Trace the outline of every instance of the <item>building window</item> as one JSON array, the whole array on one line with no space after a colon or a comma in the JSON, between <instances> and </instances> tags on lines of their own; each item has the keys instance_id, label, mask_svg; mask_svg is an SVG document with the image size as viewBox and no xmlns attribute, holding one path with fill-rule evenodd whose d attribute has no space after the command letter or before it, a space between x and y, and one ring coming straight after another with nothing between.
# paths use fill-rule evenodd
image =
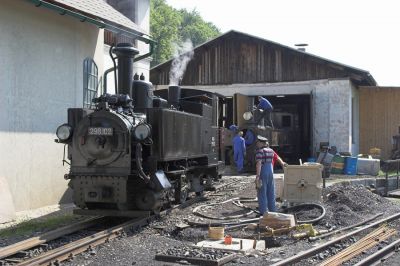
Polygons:
<instances>
[{"instance_id":1,"label":"building window","mask_svg":"<svg viewBox=\"0 0 400 266\"><path fill-rule=\"evenodd\" d=\"M83 67L83 108L90 108L92 105L92 99L96 97L97 95L97 91L99 86L98 79L98 68L96 64L92 58L87 58L84 60Z\"/></svg>"}]
</instances>

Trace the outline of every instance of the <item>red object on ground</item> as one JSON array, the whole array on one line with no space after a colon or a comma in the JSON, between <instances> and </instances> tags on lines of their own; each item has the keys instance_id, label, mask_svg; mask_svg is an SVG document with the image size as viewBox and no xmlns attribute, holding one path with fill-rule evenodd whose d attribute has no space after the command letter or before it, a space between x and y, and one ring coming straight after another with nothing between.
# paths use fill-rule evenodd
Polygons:
<instances>
[{"instance_id":1,"label":"red object on ground","mask_svg":"<svg viewBox=\"0 0 400 266\"><path fill-rule=\"evenodd\" d=\"M232 243L232 236L230 235L226 235L224 239L224 244L227 245L231 245Z\"/></svg>"}]
</instances>

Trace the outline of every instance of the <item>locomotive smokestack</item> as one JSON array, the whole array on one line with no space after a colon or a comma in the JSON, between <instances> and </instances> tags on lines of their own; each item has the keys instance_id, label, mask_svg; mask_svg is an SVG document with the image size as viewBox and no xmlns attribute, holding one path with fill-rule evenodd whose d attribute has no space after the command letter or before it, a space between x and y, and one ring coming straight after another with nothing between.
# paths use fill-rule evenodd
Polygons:
<instances>
[{"instance_id":1,"label":"locomotive smokestack","mask_svg":"<svg viewBox=\"0 0 400 266\"><path fill-rule=\"evenodd\" d=\"M169 86L168 91L168 104L173 106L178 109L180 97L181 95L181 90L180 86Z\"/></svg>"},{"instance_id":2,"label":"locomotive smokestack","mask_svg":"<svg viewBox=\"0 0 400 266\"><path fill-rule=\"evenodd\" d=\"M118 94L126 94L131 96L131 91L133 76L133 58L140 52L129 43L120 43L111 51L116 54L118 61L118 82L116 90Z\"/></svg>"}]
</instances>

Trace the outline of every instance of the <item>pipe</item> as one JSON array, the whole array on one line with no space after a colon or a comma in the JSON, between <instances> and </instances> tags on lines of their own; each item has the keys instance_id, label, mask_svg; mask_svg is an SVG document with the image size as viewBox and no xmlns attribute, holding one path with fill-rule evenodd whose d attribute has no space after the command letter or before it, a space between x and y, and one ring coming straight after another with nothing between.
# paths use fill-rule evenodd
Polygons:
<instances>
[{"instance_id":1,"label":"pipe","mask_svg":"<svg viewBox=\"0 0 400 266\"><path fill-rule=\"evenodd\" d=\"M391 253L397 251L400 245L400 239L397 240L391 243L387 246L381 249L354 265L355 266L367 266L371 265L375 262L385 257Z\"/></svg>"},{"instance_id":2,"label":"pipe","mask_svg":"<svg viewBox=\"0 0 400 266\"><path fill-rule=\"evenodd\" d=\"M373 220L377 218L378 217L383 215L383 213L379 213L374 216L368 219L353 225L345 227L345 228L340 229L333 231L332 231L328 233L313 237L309 237L309 240L312 241L318 240L335 234L340 233L347 230L352 229L352 228L360 226Z\"/></svg>"},{"instance_id":3,"label":"pipe","mask_svg":"<svg viewBox=\"0 0 400 266\"><path fill-rule=\"evenodd\" d=\"M112 67L108 69L104 72L103 83L104 91L107 92L107 75L115 70L115 68L118 69L118 67L116 66L114 67Z\"/></svg>"},{"instance_id":4,"label":"pipe","mask_svg":"<svg viewBox=\"0 0 400 266\"><path fill-rule=\"evenodd\" d=\"M135 154L136 164L137 170L140 178L141 178L147 183L151 182L150 181L150 177L145 174L143 170L141 162L142 156L142 147L140 143L137 143L136 148Z\"/></svg>"},{"instance_id":5,"label":"pipe","mask_svg":"<svg viewBox=\"0 0 400 266\"><path fill-rule=\"evenodd\" d=\"M82 22L87 22L97 26L97 27L106 29L111 31L115 33L122 34L128 37L131 37L148 44L152 43L154 46L155 41L149 38L144 37L140 34L136 33L132 30L127 30L96 19L94 19L81 13L70 10L54 4L52 4L42 0L27 0L33 3L37 7L44 7L57 12L61 15L68 15L78 19Z\"/></svg>"},{"instance_id":6,"label":"pipe","mask_svg":"<svg viewBox=\"0 0 400 266\"><path fill-rule=\"evenodd\" d=\"M116 54L118 62L118 77L117 90L117 94L124 94L131 95L132 84L133 80L133 58L140 52L135 48L134 48L132 44L128 43L119 43L114 47L112 49L112 53Z\"/></svg>"},{"instance_id":7,"label":"pipe","mask_svg":"<svg viewBox=\"0 0 400 266\"><path fill-rule=\"evenodd\" d=\"M311 256L318 253L322 250L336 243L372 227L373 227L377 226L383 223L398 219L400 216L400 212L385 218L384 218L380 220L369 225L367 225L359 229L353 231L345 235L336 238L320 245L310 249L302 252L293 256L278 262L274 264L271 265L273 266L279 266L290 265L302 260L303 259Z\"/></svg>"}]
</instances>

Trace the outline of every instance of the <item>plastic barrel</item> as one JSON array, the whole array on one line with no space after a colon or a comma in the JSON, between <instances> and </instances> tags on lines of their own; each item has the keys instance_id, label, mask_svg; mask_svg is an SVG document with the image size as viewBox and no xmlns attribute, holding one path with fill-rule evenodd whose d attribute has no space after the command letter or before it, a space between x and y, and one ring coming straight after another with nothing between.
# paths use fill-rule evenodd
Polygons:
<instances>
[{"instance_id":1,"label":"plastic barrel","mask_svg":"<svg viewBox=\"0 0 400 266\"><path fill-rule=\"evenodd\" d=\"M335 155L332 160L331 165L331 174L343 174L343 172L345 164L345 157L343 157L339 155Z\"/></svg>"},{"instance_id":2,"label":"plastic barrel","mask_svg":"<svg viewBox=\"0 0 400 266\"><path fill-rule=\"evenodd\" d=\"M357 162L358 158L356 157L347 157L346 160L345 164L344 173L347 175L356 175L357 173Z\"/></svg>"},{"instance_id":3,"label":"plastic barrel","mask_svg":"<svg viewBox=\"0 0 400 266\"><path fill-rule=\"evenodd\" d=\"M307 162L316 162L317 159L314 157L309 157L307 160Z\"/></svg>"}]
</instances>

